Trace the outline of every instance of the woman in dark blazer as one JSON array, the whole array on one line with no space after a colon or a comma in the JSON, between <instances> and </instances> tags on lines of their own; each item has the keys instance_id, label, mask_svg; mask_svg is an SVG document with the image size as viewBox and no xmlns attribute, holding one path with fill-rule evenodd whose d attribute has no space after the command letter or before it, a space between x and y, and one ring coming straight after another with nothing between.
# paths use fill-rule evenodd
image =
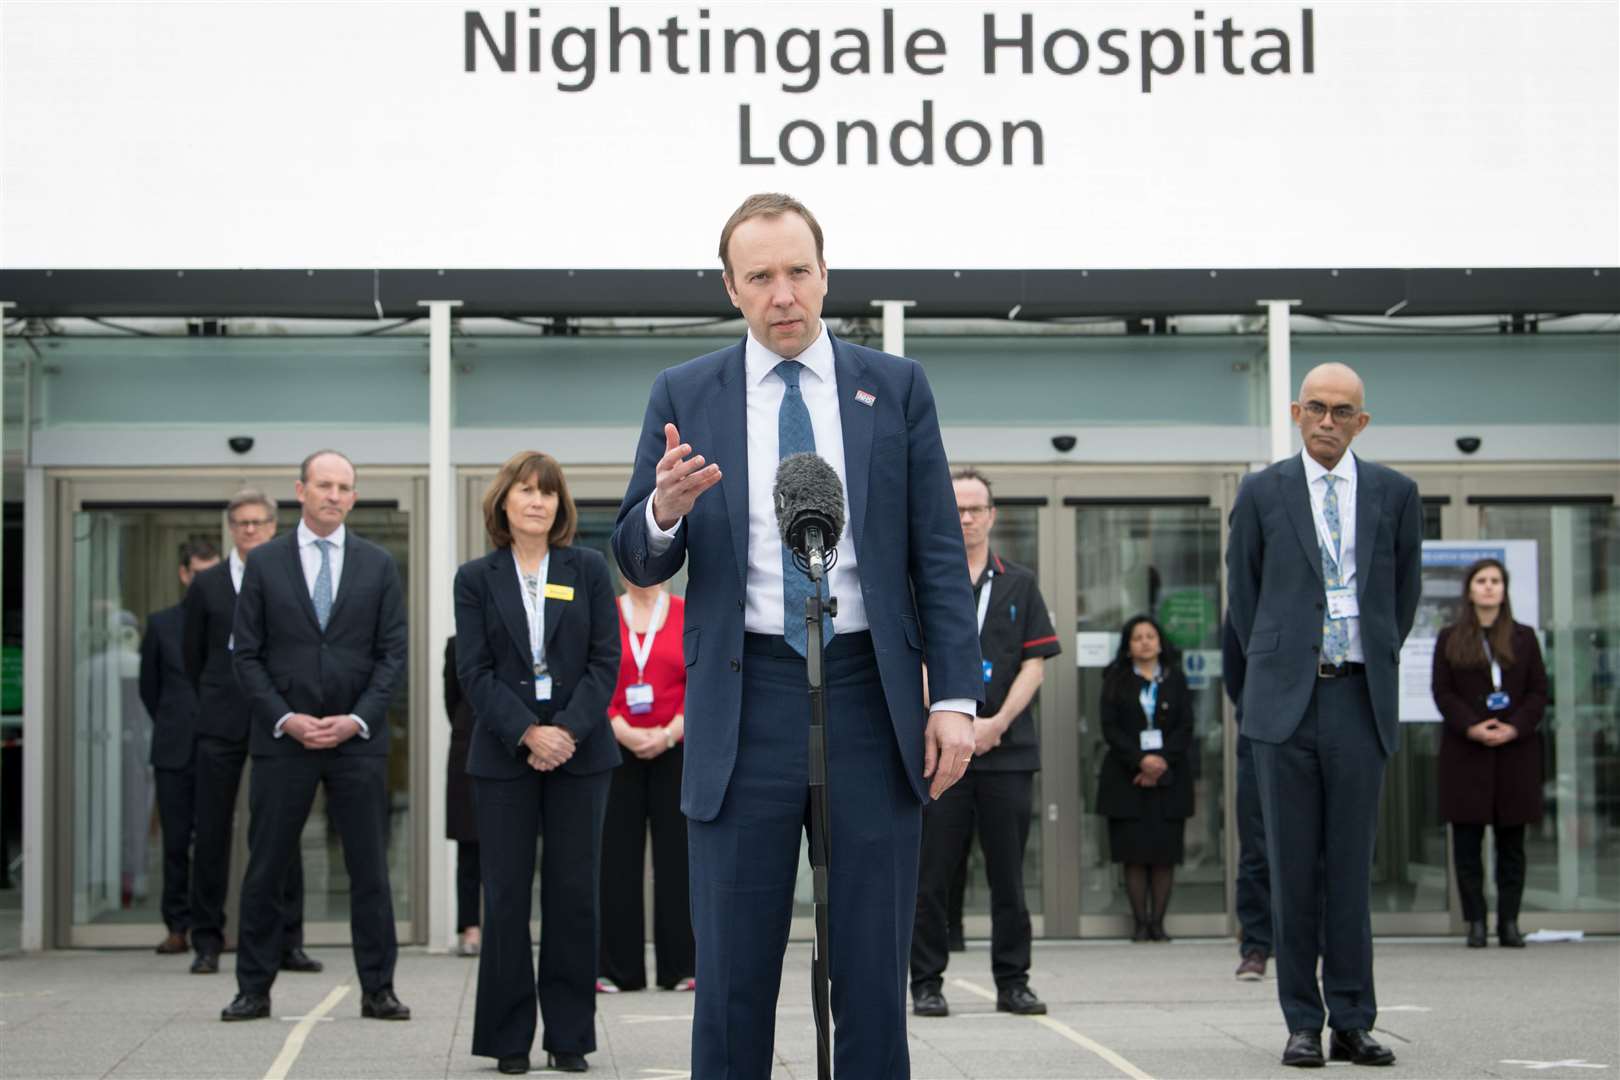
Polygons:
<instances>
[{"instance_id":1,"label":"woman in dark blazer","mask_svg":"<svg viewBox=\"0 0 1620 1080\"><path fill-rule=\"evenodd\" d=\"M1111 859L1124 865L1124 876L1135 922L1133 941L1169 941L1163 923L1173 882L1174 866L1183 860L1185 821L1194 810L1193 779L1187 757L1194 727L1189 692L1176 655L1169 650L1157 622L1141 614L1125 623L1116 656L1105 672L1100 707L1102 730L1108 748L1100 767L1096 811L1109 819Z\"/></svg>"},{"instance_id":2,"label":"woman in dark blazer","mask_svg":"<svg viewBox=\"0 0 1620 1080\"><path fill-rule=\"evenodd\" d=\"M474 817L470 784L466 769L474 722L471 704L462 692L455 668L455 639L453 635L446 642L443 675L444 705L452 730L446 765L446 839L457 842L457 916L458 952L463 956L477 956L481 945L481 874L477 831Z\"/></svg>"},{"instance_id":3,"label":"woman in dark blazer","mask_svg":"<svg viewBox=\"0 0 1620 1080\"><path fill-rule=\"evenodd\" d=\"M1486 914L1482 850L1485 826L1492 826L1495 844L1499 942L1505 947L1524 947L1517 920L1525 879L1524 827L1542 818L1542 749L1539 729L1547 702L1547 676L1534 629L1514 622L1508 594L1508 573L1498 560L1486 558L1472 564L1464 577L1463 601L1457 622L1440 631L1433 658L1432 694L1444 722L1438 765L1440 815L1452 825L1456 876L1471 948L1486 947Z\"/></svg>"},{"instance_id":4,"label":"woman in dark blazer","mask_svg":"<svg viewBox=\"0 0 1620 1080\"><path fill-rule=\"evenodd\" d=\"M460 567L455 582L458 676L476 717L468 758L480 844L485 907L472 1053L496 1058L501 1073L526 1073L536 1025L537 994L548 1066L561 1071L586 1072L586 1054L596 1049L594 1025L599 861L611 772L621 758L605 713L615 685L620 658L618 619L606 560L594 550L572 547L578 516L558 462L544 453L521 452L506 462L483 500L485 525L495 550ZM542 833L541 943L537 981L529 927L537 841Z\"/></svg>"}]
</instances>

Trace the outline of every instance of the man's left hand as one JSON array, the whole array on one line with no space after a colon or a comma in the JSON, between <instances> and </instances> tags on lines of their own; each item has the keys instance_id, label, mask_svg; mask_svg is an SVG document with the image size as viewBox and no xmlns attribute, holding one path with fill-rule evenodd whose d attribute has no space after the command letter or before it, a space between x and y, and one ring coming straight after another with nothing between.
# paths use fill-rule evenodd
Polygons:
<instances>
[{"instance_id":1,"label":"man's left hand","mask_svg":"<svg viewBox=\"0 0 1620 1080\"><path fill-rule=\"evenodd\" d=\"M925 733L924 777L933 779L929 796L935 800L962 777L973 754L975 745L973 720L967 714L945 710L930 711Z\"/></svg>"},{"instance_id":2,"label":"man's left hand","mask_svg":"<svg viewBox=\"0 0 1620 1080\"><path fill-rule=\"evenodd\" d=\"M352 716L348 714L340 714L321 718L320 722L331 740L330 745L335 746L345 742L359 734L359 726Z\"/></svg>"}]
</instances>

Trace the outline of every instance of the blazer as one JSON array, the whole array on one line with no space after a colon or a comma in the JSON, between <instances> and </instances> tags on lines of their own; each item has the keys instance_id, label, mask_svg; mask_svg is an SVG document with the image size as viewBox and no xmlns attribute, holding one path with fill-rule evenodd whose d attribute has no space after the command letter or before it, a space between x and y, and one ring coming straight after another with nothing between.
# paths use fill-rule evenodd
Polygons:
<instances>
[{"instance_id":1,"label":"blazer","mask_svg":"<svg viewBox=\"0 0 1620 1080\"><path fill-rule=\"evenodd\" d=\"M912 789L921 802L928 798L922 771L925 714L921 667L926 657L934 699L983 700L982 667L971 584L932 392L918 363L832 338L848 497L847 517L858 559L860 584L888 711ZM621 572L643 587L668 580L685 563L689 570L683 645L688 674L682 809L692 820L711 821L720 811L737 753L741 701L749 513L744 341L661 372L653 383L632 475L612 538ZM664 554L651 555L644 512L655 485L655 466L665 451L664 423L674 423L694 452L722 466L722 482L699 498Z\"/></svg>"},{"instance_id":2,"label":"blazer","mask_svg":"<svg viewBox=\"0 0 1620 1080\"><path fill-rule=\"evenodd\" d=\"M1534 629L1515 622L1513 637L1514 664L1502 667L1503 690L1510 695L1510 706L1496 718L1518 730L1518 738L1495 749L1467 738L1466 729L1490 716L1485 697L1493 691L1489 667L1455 668L1446 657L1446 643L1457 627L1444 627L1436 642L1432 672L1432 695L1444 721L1438 763L1440 817L1451 823L1514 826L1539 821L1543 815L1543 756L1539 729L1547 705L1548 679Z\"/></svg>"},{"instance_id":3,"label":"blazer","mask_svg":"<svg viewBox=\"0 0 1620 1080\"><path fill-rule=\"evenodd\" d=\"M1246 656L1242 711L1243 734L1260 742L1284 743L1297 728L1314 693L1321 651L1325 588L1319 548L1303 463L1297 454L1243 480L1231 512L1227 557L1229 614ZM1357 458L1356 577L1361 639L1375 723L1386 755L1398 747L1398 670L1400 649L1413 624L1420 593L1422 507L1415 482L1397 471Z\"/></svg>"},{"instance_id":4,"label":"blazer","mask_svg":"<svg viewBox=\"0 0 1620 1080\"><path fill-rule=\"evenodd\" d=\"M551 549L547 584L572 590L572 599L545 598L545 661L553 683L551 702L535 701L528 621L515 559L510 548L501 548L461 565L454 580L457 674L463 692L473 705L474 727L468 754L467 772L474 777L512 779L534 774L520 740L532 724L553 724L566 730L575 738L575 754L560 768L571 774L586 775L614 768L620 763L618 744L605 717L620 665L618 613L605 557L591 548L572 546Z\"/></svg>"},{"instance_id":5,"label":"blazer","mask_svg":"<svg viewBox=\"0 0 1620 1080\"><path fill-rule=\"evenodd\" d=\"M385 549L346 530L342 573L325 632L321 630L304 576L294 528L250 551L234 618L233 668L251 709L250 752L256 756L311 754L291 736L274 737L274 725L286 714L295 712L318 716L355 713L367 723L371 738L353 737L337 747L337 753L387 755L389 747L388 708L405 673L408 633L403 593L395 561Z\"/></svg>"},{"instance_id":6,"label":"blazer","mask_svg":"<svg viewBox=\"0 0 1620 1080\"><path fill-rule=\"evenodd\" d=\"M150 764L157 769L182 770L191 767L194 752L197 699L194 688L184 669L181 653L184 616L180 605L154 612L148 619L147 628L141 644L139 686L141 699L153 723Z\"/></svg>"},{"instance_id":7,"label":"blazer","mask_svg":"<svg viewBox=\"0 0 1620 1080\"><path fill-rule=\"evenodd\" d=\"M1096 811L1108 818L1135 819L1144 817L1152 800L1162 800L1158 817L1184 818L1191 816L1194 806L1193 779L1188 760L1194 725L1189 688L1179 667L1167 667L1160 685L1154 725L1163 732L1164 747L1156 753L1167 761L1168 770L1152 789L1133 785L1145 752L1140 749L1140 734L1147 726L1138 695L1147 682L1130 669L1105 676L1100 702L1101 730L1108 750L1100 766Z\"/></svg>"},{"instance_id":8,"label":"blazer","mask_svg":"<svg viewBox=\"0 0 1620 1080\"><path fill-rule=\"evenodd\" d=\"M182 603L184 623L182 648L185 668L198 697L197 731L201 734L236 741L248 739L251 709L238 684L232 662L230 644L237 600L228 558L196 575Z\"/></svg>"},{"instance_id":9,"label":"blazer","mask_svg":"<svg viewBox=\"0 0 1620 1080\"><path fill-rule=\"evenodd\" d=\"M446 839L468 844L478 844L478 838L467 771L467 762L474 726L474 718L471 703L462 692L456 671L455 640L453 635L446 642L443 672L444 705L452 730L446 764Z\"/></svg>"}]
</instances>

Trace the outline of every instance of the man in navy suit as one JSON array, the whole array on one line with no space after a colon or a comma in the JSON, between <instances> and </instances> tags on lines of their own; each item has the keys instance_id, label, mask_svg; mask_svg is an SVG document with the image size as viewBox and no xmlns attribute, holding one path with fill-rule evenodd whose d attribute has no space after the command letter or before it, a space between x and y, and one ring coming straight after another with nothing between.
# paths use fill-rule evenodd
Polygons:
<instances>
[{"instance_id":1,"label":"man in navy suit","mask_svg":"<svg viewBox=\"0 0 1620 1080\"><path fill-rule=\"evenodd\" d=\"M819 319L828 281L821 229L805 206L781 194L746 199L722 230L719 250L728 294L749 325L744 342L667 370L654 381L630 485L612 539L620 567L635 584L653 585L689 567L684 649L688 669L686 754L681 805L689 820L692 909L697 955L692 1067L694 1077L763 1080L771 1073L775 1011L808 799L805 582L780 541L771 494L779 459L813 450L839 474L849 513L828 587L839 606L825 654L828 690L830 971L836 1072L845 1077L909 1076L904 1007L910 932L914 920L922 805L959 779L973 754L972 715L983 689L972 589L932 394L919 364L834 339ZM922 666L926 658L935 703L923 705Z\"/></svg>"},{"instance_id":2,"label":"man in navy suit","mask_svg":"<svg viewBox=\"0 0 1620 1080\"><path fill-rule=\"evenodd\" d=\"M1287 1066L1323 1066L1320 1032L1325 1020L1332 1029L1331 1057L1364 1065L1392 1065L1395 1056L1370 1036L1376 1017L1369 896L1381 783L1388 758L1398 747L1398 654L1414 620L1420 589L1422 507L1415 482L1395 471L1355 457L1348 445L1368 424L1361 379L1343 364L1324 364L1309 372L1290 411L1303 436L1304 451L1246 479L1233 505L1227 557L1229 616L1245 655L1241 713L1258 783L1270 870L1278 991L1290 1035L1281 1061Z\"/></svg>"}]
</instances>

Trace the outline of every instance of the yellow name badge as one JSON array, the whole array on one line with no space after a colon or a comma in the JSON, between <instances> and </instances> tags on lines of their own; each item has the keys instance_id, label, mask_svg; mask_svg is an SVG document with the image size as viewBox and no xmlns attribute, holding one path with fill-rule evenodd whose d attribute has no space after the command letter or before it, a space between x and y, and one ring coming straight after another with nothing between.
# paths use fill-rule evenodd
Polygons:
<instances>
[{"instance_id":1,"label":"yellow name badge","mask_svg":"<svg viewBox=\"0 0 1620 1080\"><path fill-rule=\"evenodd\" d=\"M549 600L572 601L574 597L574 587L547 583L544 590L544 597Z\"/></svg>"}]
</instances>

